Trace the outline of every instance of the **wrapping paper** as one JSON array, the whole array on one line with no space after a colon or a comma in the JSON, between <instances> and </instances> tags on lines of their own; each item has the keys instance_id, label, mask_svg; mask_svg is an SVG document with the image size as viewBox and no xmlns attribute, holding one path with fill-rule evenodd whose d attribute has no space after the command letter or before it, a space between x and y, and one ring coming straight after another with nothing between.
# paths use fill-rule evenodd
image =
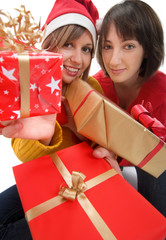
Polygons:
<instances>
[{"instance_id":1,"label":"wrapping paper","mask_svg":"<svg viewBox=\"0 0 166 240\"><path fill-rule=\"evenodd\" d=\"M84 142L68 148L67 148L49 156L45 156L17 166L13 168L17 186L26 216L29 224L33 239L38 240L70 239L74 240L95 239L122 240L126 239L131 240L138 240L142 239L147 240L164 240L166 233L166 219L128 183L118 174L110 166L104 159L97 159L92 156L92 148ZM77 197L74 201L67 200L59 195L59 190L66 185L70 187L73 186L71 177L72 171L77 171L81 176L84 174L83 180L86 186L85 191L81 192L77 192ZM74 187L69 190L74 191Z\"/></svg>"},{"instance_id":2,"label":"wrapping paper","mask_svg":"<svg viewBox=\"0 0 166 240\"><path fill-rule=\"evenodd\" d=\"M94 90L85 82L79 79L73 82L68 88L66 94L67 99L77 127L77 131L89 139L108 149L112 151L119 156L127 160L133 164L141 168L155 177L160 176L166 169L166 144L159 138L141 124L139 123L114 103L105 98Z\"/></svg>"},{"instance_id":3,"label":"wrapping paper","mask_svg":"<svg viewBox=\"0 0 166 240\"><path fill-rule=\"evenodd\" d=\"M16 119L23 117L36 116L40 115L51 114L60 112L61 102L62 73L62 55L60 54L43 51L39 52L24 52L20 53L9 51L1 51L0 54L0 121Z\"/></svg>"}]
</instances>

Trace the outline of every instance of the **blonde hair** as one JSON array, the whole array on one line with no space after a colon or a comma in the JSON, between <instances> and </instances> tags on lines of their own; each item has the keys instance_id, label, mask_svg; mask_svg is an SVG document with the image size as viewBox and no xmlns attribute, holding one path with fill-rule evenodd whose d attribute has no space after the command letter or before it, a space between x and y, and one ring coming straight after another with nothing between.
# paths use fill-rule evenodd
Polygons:
<instances>
[{"instance_id":1,"label":"blonde hair","mask_svg":"<svg viewBox=\"0 0 166 240\"><path fill-rule=\"evenodd\" d=\"M42 49L53 52L58 52L58 50L64 46L67 42L69 42L73 41L77 39L83 34L86 29L86 28L83 27L78 25L70 24L72 25L66 25L57 29L50 34L44 41L42 44ZM89 73L90 65L85 71L82 76L82 79L87 80L88 75ZM91 53L93 56L94 52L94 44L93 46L92 53Z\"/></svg>"}]
</instances>

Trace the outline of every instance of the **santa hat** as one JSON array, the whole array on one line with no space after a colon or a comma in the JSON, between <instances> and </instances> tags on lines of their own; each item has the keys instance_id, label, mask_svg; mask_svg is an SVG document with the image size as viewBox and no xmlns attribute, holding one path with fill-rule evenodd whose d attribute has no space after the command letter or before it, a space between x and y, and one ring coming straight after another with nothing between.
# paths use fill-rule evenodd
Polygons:
<instances>
[{"instance_id":1,"label":"santa hat","mask_svg":"<svg viewBox=\"0 0 166 240\"><path fill-rule=\"evenodd\" d=\"M96 22L99 17L99 14L97 9L91 0L56 0L56 1L48 17L44 26L47 25L45 34L44 39L55 30L62 26L72 24L76 24L81 26L87 29L91 34L93 39L94 45L96 45L97 33L96 26Z\"/></svg>"}]
</instances>

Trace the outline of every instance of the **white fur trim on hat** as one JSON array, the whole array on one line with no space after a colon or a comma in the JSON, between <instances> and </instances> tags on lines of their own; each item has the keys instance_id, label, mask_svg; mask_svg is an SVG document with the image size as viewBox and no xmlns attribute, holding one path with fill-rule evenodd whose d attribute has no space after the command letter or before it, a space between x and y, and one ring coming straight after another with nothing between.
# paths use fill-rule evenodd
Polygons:
<instances>
[{"instance_id":1,"label":"white fur trim on hat","mask_svg":"<svg viewBox=\"0 0 166 240\"><path fill-rule=\"evenodd\" d=\"M43 41L44 41L47 36L52 33L52 32L60 27L71 24L76 24L86 28L91 34L93 39L94 45L95 47L96 45L96 30L94 25L90 19L85 16L81 14L75 13L68 13L59 16L54 19L46 26L46 30L45 35Z\"/></svg>"},{"instance_id":2,"label":"white fur trim on hat","mask_svg":"<svg viewBox=\"0 0 166 240\"><path fill-rule=\"evenodd\" d=\"M102 24L103 20L103 18L99 18L101 19L97 19L96 24L97 33L100 34Z\"/></svg>"}]
</instances>

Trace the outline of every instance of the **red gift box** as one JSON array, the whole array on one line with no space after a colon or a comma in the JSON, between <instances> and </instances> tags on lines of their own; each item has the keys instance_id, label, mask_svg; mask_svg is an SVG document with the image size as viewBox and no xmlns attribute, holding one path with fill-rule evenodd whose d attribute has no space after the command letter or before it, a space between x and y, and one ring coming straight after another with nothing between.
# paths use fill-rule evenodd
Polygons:
<instances>
[{"instance_id":1,"label":"red gift box","mask_svg":"<svg viewBox=\"0 0 166 240\"><path fill-rule=\"evenodd\" d=\"M85 142L77 145L67 148L49 156L45 156L17 166L13 168L17 186L26 216L29 223L30 229L34 240L75 239L83 240L84 239L107 239L111 240L115 239L122 240L164 240L166 235L166 222L165 217L161 214L146 200L125 180L103 159L97 159L92 156L92 149ZM88 188L83 192L77 191L77 198L72 201L66 199L58 195L60 188L65 185L72 186L69 190L73 193L75 185L71 183L71 175L73 171L81 172L86 175L84 182Z\"/></svg>"},{"instance_id":2,"label":"red gift box","mask_svg":"<svg viewBox=\"0 0 166 240\"><path fill-rule=\"evenodd\" d=\"M60 112L61 102L62 72L62 55L55 53L43 51L33 52L26 52L20 53L8 51L1 51L0 54L0 121L16 119L23 117L35 116L40 115L51 114Z\"/></svg>"}]
</instances>

